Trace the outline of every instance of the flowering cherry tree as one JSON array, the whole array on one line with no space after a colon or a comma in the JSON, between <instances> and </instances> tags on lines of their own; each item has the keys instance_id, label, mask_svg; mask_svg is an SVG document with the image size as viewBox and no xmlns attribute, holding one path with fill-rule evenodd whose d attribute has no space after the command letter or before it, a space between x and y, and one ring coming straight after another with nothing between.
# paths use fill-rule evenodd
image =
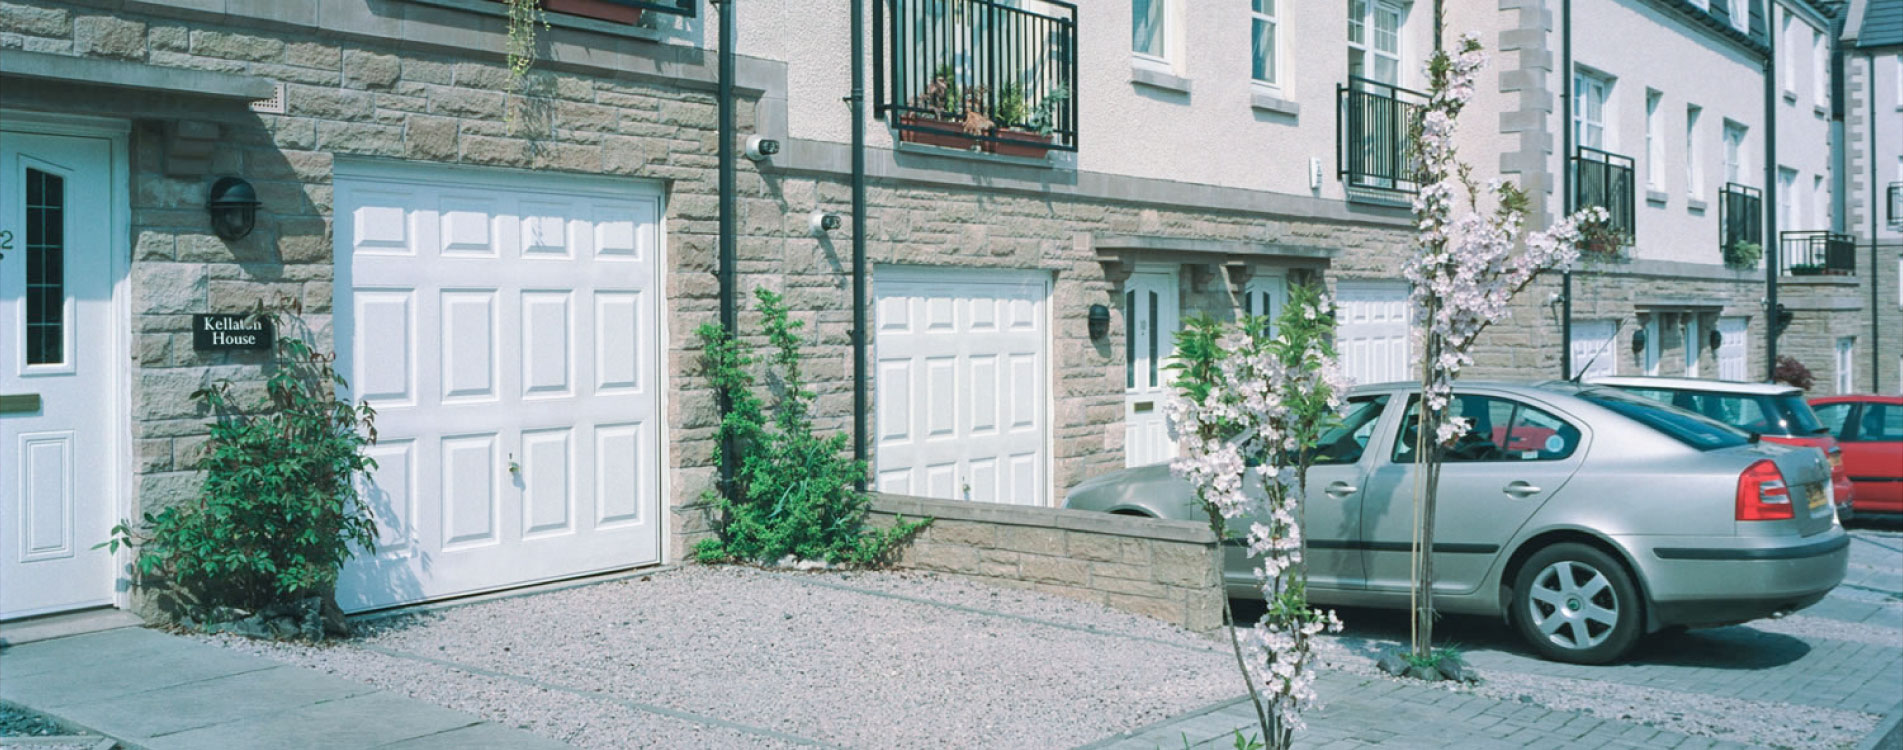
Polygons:
<instances>
[{"instance_id":1,"label":"flowering cherry tree","mask_svg":"<svg viewBox=\"0 0 1903 750\"><path fill-rule=\"evenodd\" d=\"M1245 638L1238 635L1226 596L1224 615L1233 650L1255 706L1267 748L1288 748L1294 730L1301 727L1300 712L1314 703L1312 637L1326 629L1338 632L1342 624L1333 614L1308 607L1301 522L1306 469L1323 430L1332 425L1346 385L1330 342L1334 323L1328 301L1319 291L1297 286L1272 336L1265 335L1268 319L1254 316L1228 325L1205 317L1190 321L1178 336L1178 378L1168 411L1178 430L1179 457L1171 463L1174 474L1189 481L1219 539L1227 539L1246 524L1247 545L1265 601L1265 612Z\"/></svg>"},{"instance_id":2,"label":"flowering cherry tree","mask_svg":"<svg viewBox=\"0 0 1903 750\"><path fill-rule=\"evenodd\" d=\"M1415 344L1420 354L1421 392L1414 455L1419 458L1415 501L1413 658L1430 661L1434 612L1432 602L1434 517L1443 450L1471 428L1470 418L1449 415L1453 382L1472 361L1471 346L1489 325L1510 315L1509 301L1543 271L1575 262L1582 233L1603 225L1609 218L1604 208L1590 207L1539 231L1525 231L1526 195L1515 185L1494 179L1483 190L1472 178L1470 165L1459 162L1453 141L1457 118L1474 93L1476 74L1486 61L1477 38L1469 33L1458 40L1455 54L1437 51L1428 64L1431 98L1421 120L1416 144L1421 188L1412 205L1418 234L1403 273L1410 283ZM1491 211L1483 206L1491 198Z\"/></svg>"}]
</instances>

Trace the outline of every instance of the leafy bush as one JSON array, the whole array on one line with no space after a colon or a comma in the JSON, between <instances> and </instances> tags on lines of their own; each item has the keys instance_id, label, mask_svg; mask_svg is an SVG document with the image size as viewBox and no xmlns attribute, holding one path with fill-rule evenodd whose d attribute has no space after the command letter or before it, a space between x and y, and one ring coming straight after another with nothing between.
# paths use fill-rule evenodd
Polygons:
<instances>
[{"instance_id":1,"label":"leafy bush","mask_svg":"<svg viewBox=\"0 0 1903 750\"><path fill-rule=\"evenodd\" d=\"M1725 249L1724 258L1728 265L1742 269L1755 268L1762 257L1762 248L1760 244L1747 241L1740 241L1730 245Z\"/></svg>"},{"instance_id":2,"label":"leafy bush","mask_svg":"<svg viewBox=\"0 0 1903 750\"><path fill-rule=\"evenodd\" d=\"M736 466L731 497L710 489L702 498L713 507L716 538L701 540L694 549L701 562L740 561L771 563L790 555L798 559L869 566L886 561L893 550L929 523L900 521L894 528L882 530L866 528L869 497L855 486L869 476L865 463L845 457L847 436L842 433L823 438L814 434L811 416L814 393L807 389L801 367L799 321L791 320L780 295L761 288L755 294L771 352L764 362L777 373L779 398L769 419L765 405L755 389L754 367L760 361L718 324L705 324L696 331L704 347L703 362L713 386L730 406L718 433L736 449Z\"/></svg>"},{"instance_id":3,"label":"leafy bush","mask_svg":"<svg viewBox=\"0 0 1903 750\"><path fill-rule=\"evenodd\" d=\"M1794 386L1806 391L1810 390L1816 382L1810 370L1800 362L1787 355L1778 355L1773 373L1773 381L1784 383Z\"/></svg>"},{"instance_id":4,"label":"leafy bush","mask_svg":"<svg viewBox=\"0 0 1903 750\"><path fill-rule=\"evenodd\" d=\"M369 507L359 501L355 478L376 465L362 450L375 441L374 410L337 397L346 382L333 368L335 355L318 352L296 335L280 335L263 398L246 409L235 403L233 384L224 379L191 394L215 415L202 468L207 472L200 495L187 503L144 515L140 531L122 521L105 544L116 551L121 544L138 548L136 570L146 579L164 579L185 606L205 613L223 607L254 611L330 594L353 544L372 549L375 529ZM284 315L262 311L283 332Z\"/></svg>"}]
</instances>

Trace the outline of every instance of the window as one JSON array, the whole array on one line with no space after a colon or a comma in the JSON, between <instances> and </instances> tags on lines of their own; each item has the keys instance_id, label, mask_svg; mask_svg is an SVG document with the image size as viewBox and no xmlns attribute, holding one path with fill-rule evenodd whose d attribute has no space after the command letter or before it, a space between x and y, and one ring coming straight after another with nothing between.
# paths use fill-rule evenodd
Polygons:
<instances>
[{"instance_id":1,"label":"window","mask_svg":"<svg viewBox=\"0 0 1903 750\"><path fill-rule=\"evenodd\" d=\"M1740 124L1726 120L1723 125L1725 181L1729 183L1745 184L1745 176L1748 172L1748 155L1744 146L1747 128Z\"/></svg>"},{"instance_id":2,"label":"window","mask_svg":"<svg viewBox=\"0 0 1903 750\"><path fill-rule=\"evenodd\" d=\"M1826 230L1830 229L1828 218L1830 214L1829 205L1829 193L1825 185L1825 178L1821 175L1813 175L1811 191L1812 205L1811 204L1813 229Z\"/></svg>"},{"instance_id":3,"label":"window","mask_svg":"<svg viewBox=\"0 0 1903 750\"><path fill-rule=\"evenodd\" d=\"M1400 31L1404 16L1403 8L1393 0L1349 0L1349 75L1392 85L1399 85L1401 68Z\"/></svg>"},{"instance_id":4,"label":"window","mask_svg":"<svg viewBox=\"0 0 1903 750\"><path fill-rule=\"evenodd\" d=\"M1778 173L1778 218L1780 231L1786 231L1796 228L1796 204L1793 197L1795 191L1796 175L1794 170L1779 168Z\"/></svg>"},{"instance_id":5,"label":"window","mask_svg":"<svg viewBox=\"0 0 1903 750\"><path fill-rule=\"evenodd\" d=\"M1664 191L1664 147L1662 129L1662 116L1660 109L1662 95L1659 91L1647 89L1646 104L1645 141L1647 165L1646 170L1648 188L1655 191Z\"/></svg>"},{"instance_id":6,"label":"window","mask_svg":"<svg viewBox=\"0 0 1903 750\"><path fill-rule=\"evenodd\" d=\"M1748 444L1748 435L1732 427L1699 414L1609 388L1586 388L1576 394L1581 398L1647 426L1695 449L1707 451Z\"/></svg>"},{"instance_id":7,"label":"window","mask_svg":"<svg viewBox=\"0 0 1903 750\"><path fill-rule=\"evenodd\" d=\"M1787 12L1782 14L1781 39L1777 42L1782 45L1783 59L1779 61L1781 86L1785 94L1794 100L1797 63L1797 47L1794 34L1794 17Z\"/></svg>"},{"instance_id":8,"label":"window","mask_svg":"<svg viewBox=\"0 0 1903 750\"><path fill-rule=\"evenodd\" d=\"M1252 78L1257 82L1278 88L1281 84L1279 58L1279 36L1280 26L1277 11L1278 0L1252 0Z\"/></svg>"},{"instance_id":9,"label":"window","mask_svg":"<svg viewBox=\"0 0 1903 750\"><path fill-rule=\"evenodd\" d=\"M1694 413L1747 432L1776 436L1808 436L1822 433L1825 429L1800 394L1762 395L1656 388L1619 388L1627 393Z\"/></svg>"},{"instance_id":10,"label":"window","mask_svg":"<svg viewBox=\"0 0 1903 750\"><path fill-rule=\"evenodd\" d=\"M1818 419L1835 438L1841 441L1847 439L1850 414L1854 407L1854 403L1844 402L1815 405L1813 410Z\"/></svg>"},{"instance_id":11,"label":"window","mask_svg":"<svg viewBox=\"0 0 1903 750\"><path fill-rule=\"evenodd\" d=\"M1812 28L1811 57L1811 67L1814 105L1825 108L1829 102L1829 50L1823 32Z\"/></svg>"},{"instance_id":12,"label":"window","mask_svg":"<svg viewBox=\"0 0 1903 750\"><path fill-rule=\"evenodd\" d=\"M1132 0L1132 49L1137 55L1163 61L1168 58L1167 37L1167 0Z\"/></svg>"},{"instance_id":13,"label":"window","mask_svg":"<svg viewBox=\"0 0 1903 750\"><path fill-rule=\"evenodd\" d=\"M64 254L65 202L64 177L29 167L25 171L24 251L26 256L24 314L25 363L29 365L64 364L66 303L67 299L63 284L65 263Z\"/></svg>"},{"instance_id":14,"label":"window","mask_svg":"<svg viewBox=\"0 0 1903 750\"><path fill-rule=\"evenodd\" d=\"M1848 439L1852 442L1876 442L1903 441L1903 406L1892 404L1870 403L1866 402L1861 405L1860 415L1854 425L1855 433Z\"/></svg>"},{"instance_id":15,"label":"window","mask_svg":"<svg viewBox=\"0 0 1903 750\"><path fill-rule=\"evenodd\" d=\"M1341 422L1327 431L1319 438L1313 459L1314 465L1341 464L1351 464L1359 461L1370 441L1375 427L1389 400L1388 395L1350 399Z\"/></svg>"},{"instance_id":16,"label":"window","mask_svg":"<svg viewBox=\"0 0 1903 750\"><path fill-rule=\"evenodd\" d=\"M1606 131L1607 108L1613 83L1611 79L1600 74L1582 70L1575 73L1574 88L1575 101L1574 114L1575 142L1582 147L1609 151L1610 146Z\"/></svg>"},{"instance_id":17,"label":"window","mask_svg":"<svg viewBox=\"0 0 1903 750\"><path fill-rule=\"evenodd\" d=\"M1698 137L1698 124L1703 109L1694 105L1688 105L1687 111L1685 137L1686 163L1686 182L1688 195L1695 199L1703 193L1702 160Z\"/></svg>"},{"instance_id":18,"label":"window","mask_svg":"<svg viewBox=\"0 0 1903 750\"><path fill-rule=\"evenodd\" d=\"M1854 391L1854 337L1841 337L1836 340L1835 349L1835 378L1836 394L1847 394Z\"/></svg>"},{"instance_id":19,"label":"window","mask_svg":"<svg viewBox=\"0 0 1903 750\"><path fill-rule=\"evenodd\" d=\"M1748 4L1750 0L1725 0L1732 25L1740 31L1748 31Z\"/></svg>"},{"instance_id":20,"label":"window","mask_svg":"<svg viewBox=\"0 0 1903 750\"><path fill-rule=\"evenodd\" d=\"M1580 441L1580 431L1565 421L1541 410L1505 398L1467 394L1456 394L1447 415L1468 420L1468 430L1444 450L1443 458L1446 463L1558 460L1571 456ZM1418 399L1411 399L1392 453L1394 463L1413 463L1418 433Z\"/></svg>"}]
</instances>

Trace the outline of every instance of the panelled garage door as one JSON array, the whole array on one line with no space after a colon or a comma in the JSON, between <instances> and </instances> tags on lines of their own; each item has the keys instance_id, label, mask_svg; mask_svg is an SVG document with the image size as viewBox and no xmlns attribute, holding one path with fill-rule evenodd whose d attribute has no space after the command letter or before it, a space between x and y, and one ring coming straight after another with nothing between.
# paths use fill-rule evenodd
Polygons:
<instances>
[{"instance_id":1,"label":"panelled garage door","mask_svg":"<svg viewBox=\"0 0 1903 750\"><path fill-rule=\"evenodd\" d=\"M1049 275L1045 273L889 266L875 270L876 324L876 485L881 492L1037 506L1048 504L1047 364Z\"/></svg>"},{"instance_id":2,"label":"panelled garage door","mask_svg":"<svg viewBox=\"0 0 1903 750\"><path fill-rule=\"evenodd\" d=\"M661 452L659 422L661 342L659 192L645 183L453 169L339 164L335 191L336 305L338 344L354 395L376 408L379 440L370 453L378 463L364 494L376 512L380 536L375 556L359 555L344 568L337 597L346 610L364 610L659 561Z\"/></svg>"},{"instance_id":3,"label":"panelled garage door","mask_svg":"<svg viewBox=\"0 0 1903 750\"><path fill-rule=\"evenodd\" d=\"M1344 371L1358 384L1368 384L1407 380L1413 377L1415 364L1410 349L1408 286L1402 282L1370 281L1340 281L1337 287L1338 306L1337 323L1338 350Z\"/></svg>"}]
</instances>

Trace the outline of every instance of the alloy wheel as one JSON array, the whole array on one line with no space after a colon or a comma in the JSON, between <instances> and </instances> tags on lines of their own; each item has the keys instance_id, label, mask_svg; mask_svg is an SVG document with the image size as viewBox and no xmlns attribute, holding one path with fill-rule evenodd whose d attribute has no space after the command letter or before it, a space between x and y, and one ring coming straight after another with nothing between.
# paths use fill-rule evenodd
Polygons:
<instances>
[{"instance_id":1,"label":"alloy wheel","mask_svg":"<svg viewBox=\"0 0 1903 750\"><path fill-rule=\"evenodd\" d=\"M1574 560L1560 560L1544 568L1534 577L1527 599L1528 614L1534 627L1555 645L1562 648L1580 650L1592 648L1605 642L1613 633L1618 623L1620 602L1611 582L1605 574L1591 565Z\"/></svg>"}]
</instances>

